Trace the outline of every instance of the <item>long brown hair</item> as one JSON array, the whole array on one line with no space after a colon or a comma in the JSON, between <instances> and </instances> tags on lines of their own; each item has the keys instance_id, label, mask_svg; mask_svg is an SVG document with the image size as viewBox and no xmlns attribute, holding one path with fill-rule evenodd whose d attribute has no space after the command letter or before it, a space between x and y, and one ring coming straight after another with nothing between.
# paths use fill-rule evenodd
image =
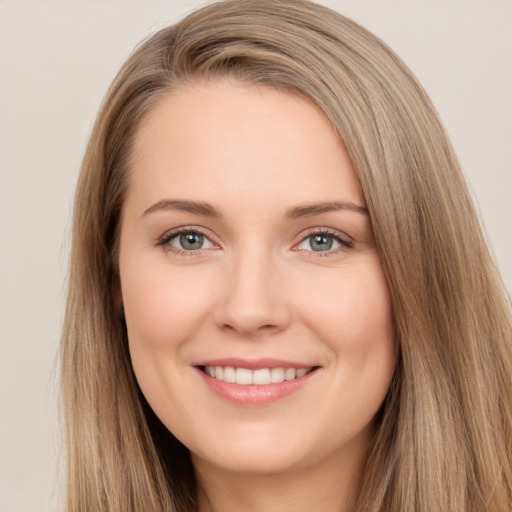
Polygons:
<instances>
[{"instance_id":1,"label":"long brown hair","mask_svg":"<svg viewBox=\"0 0 512 512\"><path fill-rule=\"evenodd\" d=\"M62 345L62 379L68 448L68 511L193 511L196 507L194 475L188 452L159 422L140 393L131 366L120 302L117 257L119 219L127 186L133 137L141 120L164 95L195 80L229 76L244 83L264 85L307 97L321 108L344 141L363 189L380 257L390 290L399 340L399 355L393 383L382 410L378 432L368 458L357 510L377 512L501 512L512 510L512 326L510 305L489 252L453 150L429 98L404 64L384 43L357 24L328 9L303 0L232 0L203 7L172 27L161 30L136 49L113 82L96 121L81 169L75 205L68 299Z\"/></svg>"}]
</instances>

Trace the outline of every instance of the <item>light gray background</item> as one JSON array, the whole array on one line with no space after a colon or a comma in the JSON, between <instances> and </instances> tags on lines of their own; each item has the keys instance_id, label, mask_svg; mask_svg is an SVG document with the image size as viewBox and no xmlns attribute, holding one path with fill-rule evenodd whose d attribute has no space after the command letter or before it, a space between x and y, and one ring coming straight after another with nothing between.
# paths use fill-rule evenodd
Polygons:
<instances>
[{"instance_id":1,"label":"light gray background","mask_svg":"<svg viewBox=\"0 0 512 512\"><path fill-rule=\"evenodd\" d=\"M73 192L80 162L98 105L117 70L138 41L150 33L174 21L200 3L193 1L152 0L82 1L0 0L0 437L0 512L56 511L61 500L63 480L58 463L62 438L58 424L57 397L58 366L55 359L62 320ZM512 98L512 1L506 0L341 0L322 2L357 20L385 40L415 72L438 108L473 189L507 287L512 291Z\"/></svg>"}]
</instances>

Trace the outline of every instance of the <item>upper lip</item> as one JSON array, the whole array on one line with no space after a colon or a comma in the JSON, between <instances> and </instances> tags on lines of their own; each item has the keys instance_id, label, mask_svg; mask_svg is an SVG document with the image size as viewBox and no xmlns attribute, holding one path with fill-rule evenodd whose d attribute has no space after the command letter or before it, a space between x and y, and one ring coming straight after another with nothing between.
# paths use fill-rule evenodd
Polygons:
<instances>
[{"instance_id":1,"label":"upper lip","mask_svg":"<svg viewBox=\"0 0 512 512\"><path fill-rule=\"evenodd\" d=\"M213 359L201 361L193 365L196 366L218 366L225 367L244 368L254 370L265 368L293 368L297 369L304 368L310 368L318 365L304 363L293 361L270 358L247 359L234 357L229 358Z\"/></svg>"}]
</instances>

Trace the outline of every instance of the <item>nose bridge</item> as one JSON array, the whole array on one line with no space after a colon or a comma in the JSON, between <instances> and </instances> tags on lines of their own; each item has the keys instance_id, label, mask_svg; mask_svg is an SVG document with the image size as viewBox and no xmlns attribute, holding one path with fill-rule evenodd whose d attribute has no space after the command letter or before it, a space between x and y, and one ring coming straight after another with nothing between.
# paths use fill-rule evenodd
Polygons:
<instances>
[{"instance_id":1,"label":"nose bridge","mask_svg":"<svg viewBox=\"0 0 512 512\"><path fill-rule=\"evenodd\" d=\"M285 295L279 270L279 266L275 256L269 248L257 243L251 243L240 249L234 254L227 271L227 279L224 297L218 308L218 321L221 327L233 329L245 335L252 334L265 330L279 331L285 328L289 321L290 315L289 307Z\"/></svg>"}]
</instances>

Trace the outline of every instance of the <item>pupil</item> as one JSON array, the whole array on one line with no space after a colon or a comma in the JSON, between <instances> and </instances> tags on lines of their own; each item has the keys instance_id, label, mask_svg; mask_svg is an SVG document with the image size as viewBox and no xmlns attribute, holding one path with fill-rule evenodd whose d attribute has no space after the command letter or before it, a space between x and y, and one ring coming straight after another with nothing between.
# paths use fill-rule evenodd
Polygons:
<instances>
[{"instance_id":1,"label":"pupil","mask_svg":"<svg viewBox=\"0 0 512 512\"><path fill-rule=\"evenodd\" d=\"M332 237L324 235L316 235L311 238L311 248L315 251L323 251L331 249L333 242Z\"/></svg>"},{"instance_id":2,"label":"pupil","mask_svg":"<svg viewBox=\"0 0 512 512\"><path fill-rule=\"evenodd\" d=\"M180 236L180 243L183 248L187 250L201 249L203 242L203 235L196 233L187 233Z\"/></svg>"}]
</instances>

